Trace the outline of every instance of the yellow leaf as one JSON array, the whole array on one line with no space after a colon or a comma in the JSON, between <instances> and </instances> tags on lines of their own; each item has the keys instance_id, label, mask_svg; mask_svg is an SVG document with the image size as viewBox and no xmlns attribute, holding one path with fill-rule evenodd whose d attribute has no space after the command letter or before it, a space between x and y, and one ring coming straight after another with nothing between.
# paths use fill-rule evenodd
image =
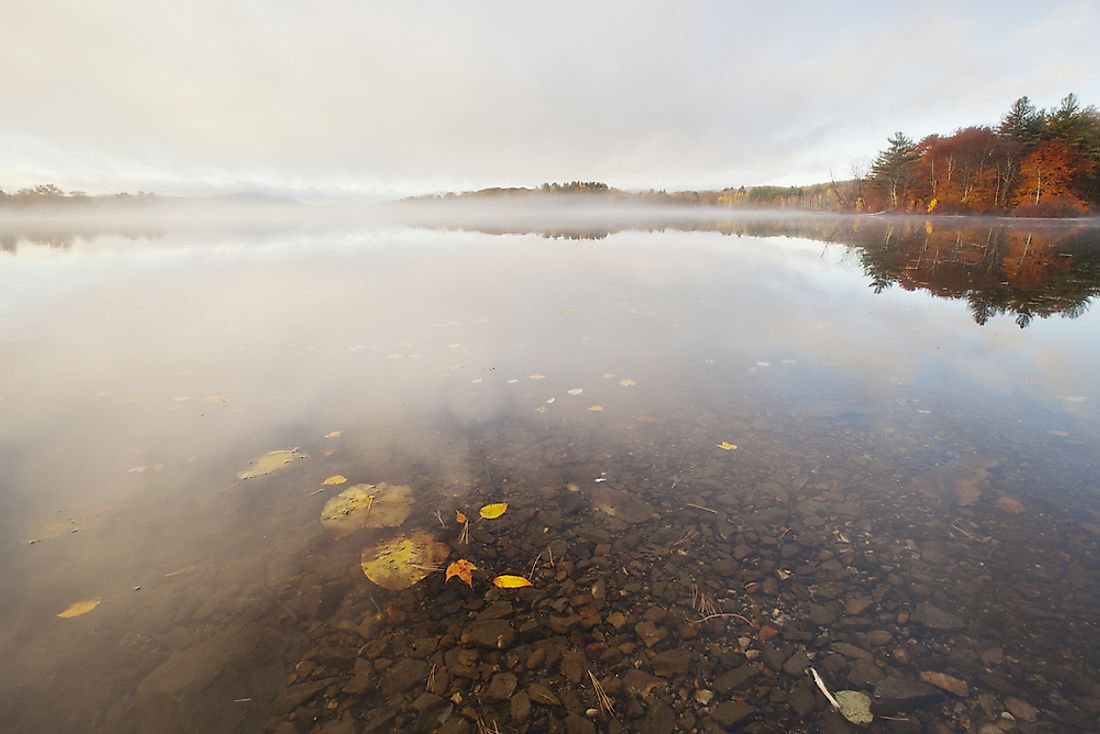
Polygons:
<instances>
[{"instance_id":1,"label":"yellow leaf","mask_svg":"<svg viewBox=\"0 0 1100 734\"><path fill-rule=\"evenodd\" d=\"M595 405L590 406L587 410L591 412L604 412L604 406L597 404L593 404Z\"/></svg>"},{"instance_id":2,"label":"yellow leaf","mask_svg":"<svg viewBox=\"0 0 1100 734\"><path fill-rule=\"evenodd\" d=\"M73 603L66 609L56 615L58 618L67 619L83 615L95 609L102 601L102 597L97 597L93 599Z\"/></svg>"},{"instance_id":3,"label":"yellow leaf","mask_svg":"<svg viewBox=\"0 0 1100 734\"><path fill-rule=\"evenodd\" d=\"M486 505L481 508L479 513L482 518L491 520L501 517L507 510L509 504L501 502L503 503L495 503Z\"/></svg>"},{"instance_id":4,"label":"yellow leaf","mask_svg":"<svg viewBox=\"0 0 1100 734\"><path fill-rule=\"evenodd\" d=\"M324 480L323 484L327 486L338 485L343 484L347 482L347 477L340 475L334 475Z\"/></svg>"},{"instance_id":5,"label":"yellow leaf","mask_svg":"<svg viewBox=\"0 0 1100 734\"><path fill-rule=\"evenodd\" d=\"M728 451L734 450L738 448L736 445L723 440L721 443L717 444L718 448Z\"/></svg>"},{"instance_id":6,"label":"yellow leaf","mask_svg":"<svg viewBox=\"0 0 1100 734\"><path fill-rule=\"evenodd\" d=\"M626 387L633 386L637 384L634 380L628 378L619 380L619 384Z\"/></svg>"},{"instance_id":7,"label":"yellow leaf","mask_svg":"<svg viewBox=\"0 0 1100 734\"><path fill-rule=\"evenodd\" d=\"M469 521L466 515L460 511L456 511L455 518L457 523L465 523Z\"/></svg>"},{"instance_id":8,"label":"yellow leaf","mask_svg":"<svg viewBox=\"0 0 1100 734\"><path fill-rule=\"evenodd\" d=\"M538 373L533 374L529 375L529 379L534 380L540 380L545 379L545 375Z\"/></svg>"},{"instance_id":9,"label":"yellow leaf","mask_svg":"<svg viewBox=\"0 0 1100 734\"><path fill-rule=\"evenodd\" d=\"M333 431L324 435L324 438L329 439L338 438L342 435L342 431Z\"/></svg>"},{"instance_id":10,"label":"yellow leaf","mask_svg":"<svg viewBox=\"0 0 1100 734\"><path fill-rule=\"evenodd\" d=\"M525 578L520 576L508 575L501 575L494 578L492 582L497 588L520 588L533 586L532 582Z\"/></svg>"},{"instance_id":11,"label":"yellow leaf","mask_svg":"<svg viewBox=\"0 0 1100 734\"><path fill-rule=\"evenodd\" d=\"M616 377L615 373L606 372L602 375L604 379L613 379Z\"/></svg>"},{"instance_id":12,"label":"yellow leaf","mask_svg":"<svg viewBox=\"0 0 1100 734\"><path fill-rule=\"evenodd\" d=\"M456 576L467 583L472 589L472 571L477 569L476 565L465 559L459 559L449 565L446 570L445 582L449 581L452 577Z\"/></svg>"}]
</instances>

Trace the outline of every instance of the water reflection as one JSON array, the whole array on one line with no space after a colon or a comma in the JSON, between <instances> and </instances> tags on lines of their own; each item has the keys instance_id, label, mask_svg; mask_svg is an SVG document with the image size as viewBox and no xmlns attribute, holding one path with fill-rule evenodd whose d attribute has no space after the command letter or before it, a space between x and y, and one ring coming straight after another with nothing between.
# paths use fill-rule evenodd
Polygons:
<instances>
[{"instance_id":1,"label":"water reflection","mask_svg":"<svg viewBox=\"0 0 1100 734\"><path fill-rule=\"evenodd\" d=\"M721 702L745 700L762 731L820 727L830 715L794 662L809 652L831 686L873 691L880 677L939 671L970 683L972 694L905 714L925 729L995 722L1011 697L1036 705L1044 724L1086 731L1097 638L1091 626L1100 517L1095 481L1100 433L1095 391L1097 313L1033 323L1025 332L996 317L978 329L968 309L975 292L1011 288L1010 314L1069 311L1050 294L1082 283L1081 304L1095 294L1093 235L1076 227L1018 231L985 224L941 236L923 223L833 220L639 223L618 231L550 226L547 234L607 232L598 242L440 229L320 227L76 238L65 252L25 240L0 263L0 452L7 470L0 500L0 642L18 675L0 680L0 726L17 731L244 731L380 725L409 730L467 706L482 719L537 732L596 706L585 670L602 679L627 729L671 711L710 726ZM531 596L505 596L477 577L474 591L436 577L400 594L374 589L357 569L362 548L384 538L377 529L329 539L318 522L332 475L410 485L415 497L404 529L430 530L489 572L532 575L538 586ZM508 701L487 695L498 671L516 676L518 692L548 686L563 705L536 706L517 722ZM508 514L457 546L452 512L509 501ZM309 456L268 477L237 481L249 458L291 446ZM756 624L695 622L702 608L740 614ZM73 620L54 617L74 601L99 597L100 607ZM516 633L503 651L482 632Z\"/></svg>"},{"instance_id":2,"label":"water reflection","mask_svg":"<svg viewBox=\"0 0 1100 734\"><path fill-rule=\"evenodd\" d=\"M533 234L551 240L603 240L613 234L626 231L671 232L716 232L726 236L769 238L799 237L856 248L872 290L877 294L895 285L906 290L923 290L942 298L965 300L976 324L983 325L1001 314L1011 317L1023 329L1035 320L1056 316L1075 319L1085 312L1100 290L1100 227L1088 222L1049 223L967 218L783 217L725 219L711 215L681 219L674 216L642 217L565 227L540 219L480 225L475 217L451 226L492 235ZM121 229L105 225L99 231L39 228L29 233L0 232L0 249L15 255L21 246L69 249L79 241L94 243L96 239L121 234L132 240L162 238L167 232L134 223ZM447 228L446 220L433 224Z\"/></svg>"}]
</instances>

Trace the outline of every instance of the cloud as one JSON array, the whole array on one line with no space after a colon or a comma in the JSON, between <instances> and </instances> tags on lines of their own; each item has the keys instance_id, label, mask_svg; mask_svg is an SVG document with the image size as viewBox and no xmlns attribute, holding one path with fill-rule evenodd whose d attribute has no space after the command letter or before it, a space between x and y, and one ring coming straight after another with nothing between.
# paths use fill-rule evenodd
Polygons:
<instances>
[{"instance_id":1,"label":"cloud","mask_svg":"<svg viewBox=\"0 0 1100 734\"><path fill-rule=\"evenodd\" d=\"M1088 29L1100 26L1100 11L1093 3L926 4L910 10L866 7L849 3L798 6L785 16L734 4L560 3L545 7L489 2L462 4L388 4L275 2L162 4L127 0L97 5L47 1L10 7L0 32L1 147L7 188L49 179L90 189L142 188L170 192L258 189L332 195L389 195L474 186L599 178L626 187L698 187L815 180L846 174L852 160L869 157L895 128L917 136L977 122L992 122L1022 93L1048 105L1072 90L1088 102L1100 99Z\"/></svg>"}]
</instances>

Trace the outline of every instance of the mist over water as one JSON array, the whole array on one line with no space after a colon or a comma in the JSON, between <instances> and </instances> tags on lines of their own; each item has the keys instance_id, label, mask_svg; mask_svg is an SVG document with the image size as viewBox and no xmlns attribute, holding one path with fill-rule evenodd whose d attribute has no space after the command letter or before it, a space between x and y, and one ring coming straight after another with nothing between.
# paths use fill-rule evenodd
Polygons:
<instances>
[{"instance_id":1,"label":"mist over water","mask_svg":"<svg viewBox=\"0 0 1100 734\"><path fill-rule=\"evenodd\" d=\"M502 496L540 533L569 481L588 493L604 482L663 506L659 526L693 527L682 502L713 506L742 538L793 527L811 566L826 546L816 532L835 521L906 557L946 542L982 549L950 526L1005 547L1024 540L1065 556L1064 640L1044 637L1053 610L1033 595L996 600L1044 642L1077 652L1050 663L1068 671L1037 685L1004 668L1005 686L1077 726L1056 702L1093 697L1082 682L1095 673L1095 591L1079 580L1095 577L1100 529L1100 417L1094 367L1100 362L1100 315L1090 307L1100 282L1100 231L1091 225L808 218L662 210L516 211L392 207L360 211L253 211L246 216L143 218L104 218L78 226L7 223L0 260L0 643L15 674L0 681L0 729L14 731L254 731L286 719L287 679L325 625L375 612L366 597L389 603L357 570L358 552L376 533L333 544L318 523L325 477L412 485L415 509L408 525L440 530L433 516ZM990 607L1007 577L1041 591L1052 581L1028 559L1004 550L997 579L968 597L952 587L970 573L960 549L943 592L929 591L927 575L905 566L874 624L931 598L961 614ZM974 455L988 457L989 478L976 505L921 493L913 478ZM237 480L252 458L287 447L309 455L271 477ZM457 592L436 580L416 591L425 607L446 603ZM95 611L66 621L55 616L75 600L102 598ZM1035 640L1003 635L1014 655L1039 655ZM829 506L865 502L867 524ZM995 508L1002 496L1022 503L1021 515ZM633 551L610 524L613 553ZM797 603L778 592L759 609ZM600 523L596 510L577 510L580 524ZM525 572L533 557L501 559ZM347 596L324 600L336 580Z\"/></svg>"}]
</instances>

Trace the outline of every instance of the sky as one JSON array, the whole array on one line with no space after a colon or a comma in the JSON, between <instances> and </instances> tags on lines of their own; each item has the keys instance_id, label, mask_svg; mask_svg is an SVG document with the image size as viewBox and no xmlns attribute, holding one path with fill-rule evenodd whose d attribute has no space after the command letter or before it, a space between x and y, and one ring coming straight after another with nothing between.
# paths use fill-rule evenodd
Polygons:
<instances>
[{"instance_id":1,"label":"sky","mask_svg":"<svg viewBox=\"0 0 1100 734\"><path fill-rule=\"evenodd\" d=\"M537 185L545 181L601 180L624 189L703 189L762 184L794 185L850 177L854 166L865 167L896 129L916 138L972 124L994 124L1022 94L1048 108L1073 91L1086 103L1100 103L1099 1L870 3L652 2L323 2L312 0L113 0L109 2L0 0L0 189L9 190L45 182L93 193L142 190L184 196L256 191L313 201L373 199L492 186Z\"/></svg>"}]
</instances>

